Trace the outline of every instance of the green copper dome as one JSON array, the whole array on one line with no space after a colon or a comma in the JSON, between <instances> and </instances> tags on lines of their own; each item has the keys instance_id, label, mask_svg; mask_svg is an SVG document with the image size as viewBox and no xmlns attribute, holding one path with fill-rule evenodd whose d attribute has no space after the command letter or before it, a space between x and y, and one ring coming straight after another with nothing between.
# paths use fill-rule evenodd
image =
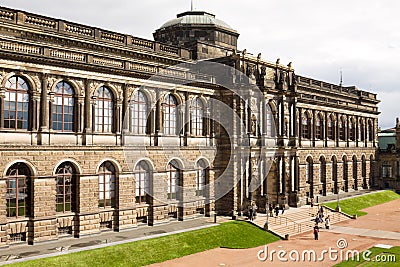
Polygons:
<instances>
[{"instance_id":1,"label":"green copper dome","mask_svg":"<svg viewBox=\"0 0 400 267\"><path fill-rule=\"evenodd\" d=\"M207 25L211 26L215 26L220 28L224 28L234 32L236 32L232 27L225 22L221 20L215 18L215 15L202 11L189 11L179 14L178 14L176 19L173 19L167 22L160 27L160 29L167 28L172 26L183 25L196 25L203 26L201 25L207 26Z\"/></svg>"}]
</instances>

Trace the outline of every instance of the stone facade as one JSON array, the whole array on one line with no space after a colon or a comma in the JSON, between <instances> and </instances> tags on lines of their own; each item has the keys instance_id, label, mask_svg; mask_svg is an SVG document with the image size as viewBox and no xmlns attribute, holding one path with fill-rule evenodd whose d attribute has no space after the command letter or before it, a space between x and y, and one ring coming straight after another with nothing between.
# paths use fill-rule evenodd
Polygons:
<instances>
[{"instance_id":1,"label":"stone facade","mask_svg":"<svg viewBox=\"0 0 400 267\"><path fill-rule=\"evenodd\" d=\"M399 118L397 118L395 127L390 129L383 130L378 133L379 147L378 159L376 171L377 175L373 183L377 187L383 189L391 189L400 192L400 122Z\"/></svg>"},{"instance_id":2,"label":"stone facade","mask_svg":"<svg viewBox=\"0 0 400 267\"><path fill-rule=\"evenodd\" d=\"M309 198L369 188L375 159L378 109L376 95L353 87L343 87L296 75L292 66L269 62L236 49L236 39L229 46L198 39L172 45L138 38L92 27L0 7L0 152L0 237L0 247L20 242L33 243L61 238L97 234L107 230L116 231L209 215L215 211L221 214L246 213L248 202L255 199L261 210L266 205L266 195L270 203L294 207L304 205ZM221 54L203 53L201 57L215 63L220 63L242 73L263 94L260 99L249 94L244 98L221 86L213 73L188 71L178 64L195 65L193 47L201 47L202 43L215 47L222 46ZM241 122L245 128L245 137L236 135L230 140L222 126L205 115L219 111L211 104L214 99L230 107L235 115L227 124L234 128ZM227 73L232 87L239 86L236 75ZM207 28L210 34L226 24L220 23ZM237 39L238 35L233 29L223 28ZM230 179L218 181L224 172ZM143 109L148 113L143 124ZM192 83L185 83L187 77L191 77ZM205 25L193 25L197 30ZM156 74L159 79L148 79Z\"/></svg>"}]
</instances>

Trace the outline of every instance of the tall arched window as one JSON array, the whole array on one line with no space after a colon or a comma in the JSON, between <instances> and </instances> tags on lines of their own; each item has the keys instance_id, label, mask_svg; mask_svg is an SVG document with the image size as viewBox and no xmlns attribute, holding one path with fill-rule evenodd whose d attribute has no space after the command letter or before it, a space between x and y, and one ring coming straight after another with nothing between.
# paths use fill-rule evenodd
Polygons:
<instances>
[{"instance_id":1,"label":"tall arched window","mask_svg":"<svg viewBox=\"0 0 400 267\"><path fill-rule=\"evenodd\" d=\"M321 140L323 139L323 120L321 114L318 114L316 118L316 123L315 127L316 133L316 139Z\"/></svg>"},{"instance_id":2,"label":"tall arched window","mask_svg":"<svg viewBox=\"0 0 400 267\"><path fill-rule=\"evenodd\" d=\"M192 103L191 116L192 133L196 136L203 136L204 134L204 106L202 101L198 98L198 97L194 99Z\"/></svg>"},{"instance_id":3,"label":"tall arched window","mask_svg":"<svg viewBox=\"0 0 400 267\"><path fill-rule=\"evenodd\" d=\"M320 171L319 178L320 182L325 183L326 181L326 162L324 157L321 157L320 160Z\"/></svg>"},{"instance_id":4,"label":"tall arched window","mask_svg":"<svg viewBox=\"0 0 400 267\"><path fill-rule=\"evenodd\" d=\"M175 97L170 94L166 97L165 101L164 120L164 134L169 135L177 135L177 126L178 118L177 101Z\"/></svg>"},{"instance_id":5,"label":"tall arched window","mask_svg":"<svg viewBox=\"0 0 400 267\"><path fill-rule=\"evenodd\" d=\"M314 185L313 176L313 159L310 157L309 156L306 160L306 181L309 185L310 189L309 196L312 197L314 196L314 192L313 187L314 189L313 183Z\"/></svg>"},{"instance_id":6,"label":"tall arched window","mask_svg":"<svg viewBox=\"0 0 400 267\"><path fill-rule=\"evenodd\" d=\"M151 170L148 164L144 161L140 161L137 165L135 169L135 180L136 186L135 190L136 194L136 203L139 204L149 204L150 198L149 200L150 192L150 180Z\"/></svg>"},{"instance_id":7,"label":"tall arched window","mask_svg":"<svg viewBox=\"0 0 400 267\"><path fill-rule=\"evenodd\" d=\"M332 159L332 179L334 182L334 193L337 194L338 194L339 190L338 185L338 180L337 173L338 175L337 168L337 160L336 156L333 156Z\"/></svg>"},{"instance_id":8,"label":"tall arched window","mask_svg":"<svg viewBox=\"0 0 400 267\"><path fill-rule=\"evenodd\" d=\"M365 141L365 127L363 119L362 121L361 119L359 123L360 127L359 125L360 129L360 139L361 141Z\"/></svg>"},{"instance_id":9,"label":"tall arched window","mask_svg":"<svg viewBox=\"0 0 400 267\"><path fill-rule=\"evenodd\" d=\"M274 118L271 106L268 103L266 106L266 131L267 137L275 137L275 129L274 124L275 126Z\"/></svg>"},{"instance_id":10,"label":"tall arched window","mask_svg":"<svg viewBox=\"0 0 400 267\"><path fill-rule=\"evenodd\" d=\"M30 215L30 209L31 205L30 200L30 195L31 191L30 184L30 170L25 164L21 163L16 163L10 167L7 171L6 176L7 189L6 196L6 205L7 217L26 217Z\"/></svg>"},{"instance_id":11,"label":"tall arched window","mask_svg":"<svg viewBox=\"0 0 400 267\"><path fill-rule=\"evenodd\" d=\"M134 93L134 95L132 101L132 132L136 134L140 134L143 135L147 133L148 107L148 102L147 98L143 92L138 90Z\"/></svg>"},{"instance_id":12,"label":"tall arched window","mask_svg":"<svg viewBox=\"0 0 400 267\"><path fill-rule=\"evenodd\" d=\"M57 189L56 212L67 212L76 211L76 173L75 168L70 162L65 162L58 167L56 171Z\"/></svg>"},{"instance_id":13,"label":"tall arched window","mask_svg":"<svg viewBox=\"0 0 400 267\"><path fill-rule=\"evenodd\" d=\"M346 140L345 131L346 124L344 119L342 116L339 120L339 138L341 141L345 141Z\"/></svg>"},{"instance_id":14,"label":"tall arched window","mask_svg":"<svg viewBox=\"0 0 400 267\"><path fill-rule=\"evenodd\" d=\"M328 139L333 140L335 139L335 129L334 125L335 121L333 117L334 116L330 116L328 119L328 126L327 124L328 128L328 132L327 135Z\"/></svg>"},{"instance_id":15,"label":"tall arched window","mask_svg":"<svg viewBox=\"0 0 400 267\"><path fill-rule=\"evenodd\" d=\"M368 127L367 131L368 137L368 141L372 142L374 138L373 137L373 125L371 121L372 120L368 120Z\"/></svg>"},{"instance_id":16,"label":"tall arched window","mask_svg":"<svg viewBox=\"0 0 400 267\"><path fill-rule=\"evenodd\" d=\"M95 121L95 128L96 132L104 133L108 133L112 132L113 122L113 107L114 109L113 100L113 96L111 91L107 87L103 86L97 90L96 95Z\"/></svg>"},{"instance_id":17,"label":"tall arched window","mask_svg":"<svg viewBox=\"0 0 400 267\"><path fill-rule=\"evenodd\" d=\"M342 161L343 159L342 178L343 176L344 186L344 191L348 192L348 166L347 157L345 156L343 156Z\"/></svg>"},{"instance_id":18,"label":"tall arched window","mask_svg":"<svg viewBox=\"0 0 400 267\"><path fill-rule=\"evenodd\" d=\"M196 167L196 196L205 196L205 190L207 175L207 170L208 164L203 160L201 160L197 162Z\"/></svg>"},{"instance_id":19,"label":"tall arched window","mask_svg":"<svg viewBox=\"0 0 400 267\"><path fill-rule=\"evenodd\" d=\"M55 95L54 96L53 115L52 120L53 118L53 130L60 131L66 131L66 132L74 130L74 104L75 106L74 97L74 91L70 85L63 81L56 85L54 91Z\"/></svg>"},{"instance_id":20,"label":"tall arched window","mask_svg":"<svg viewBox=\"0 0 400 267\"><path fill-rule=\"evenodd\" d=\"M357 158L356 156L353 156L352 163L352 169L353 167L352 173L354 184L354 189L357 190L358 190L358 168L357 163L358 165Z\"/></svg>"},{"instance_id":21,"label":"tall arched window","mask_svg":"<svg viewBox=\"0 0 400 267\"><path fill-rule=\"evenodd\" d=\"M115 207L115 199L116 193L115 189L116 171L114 165L110 162L105 162L100 166L99 171L99 207L101 208L105 208L109 207L111 208Z\"/></svg>"},{"instance_id":22,"label":"tall arched window","mask_svg":"<svg viewBox=\"0 0 400 267\"><path fill-rule=\"evenodd\" d=\"M349 138L351 141L355 141L356 137L356 126L353 119L351 119L349 125Z\"/></svg>"},{"instance_id":23,"label":"tall arched window","mask_svg":"<svg viewBox=\"0 0 400 267\"><path fill-rule=\"evenodd\" d=\"M180 171L178 167L179 166L176 161L172 161L168 164L167 171L168 178L167 185L167 199L169 200L173 200L178 198L177 193L177 188L179 185L180 175Z\"/></svg>"},{"instance_id":24,"label":"tall arched window","mask_svg":"<svg viewBox=\"0 0 400 267\"><path fill-rule=\"evenodd\" d=\"M28 129L29 107L29 87L26 81L22 78L17 76L13 76L6 81L5 87L4 108L3 106L4 118L4 129Z\"/></svg>"},{"instance_id":25,"label":"tall arched window","mask_svg":"<svg viewBox=\"0 0 400 267\"><path fill-rule=\"evenodd\" d=\"M367 167L366 158L364 154L362 157L362 177L365 179L367 176Z\"/></svg>"},{"instance_id":26,"label":"tall arched window","mask_svg":"<svg viewBox=\"0 0 400 267\"><path fill-rule=\"evenodd\" d=\"M311 130L310 119L307 112L304 112L302 115L302 137L306 139L310 139L311 137Z\"/></svg>"}]
</instances>

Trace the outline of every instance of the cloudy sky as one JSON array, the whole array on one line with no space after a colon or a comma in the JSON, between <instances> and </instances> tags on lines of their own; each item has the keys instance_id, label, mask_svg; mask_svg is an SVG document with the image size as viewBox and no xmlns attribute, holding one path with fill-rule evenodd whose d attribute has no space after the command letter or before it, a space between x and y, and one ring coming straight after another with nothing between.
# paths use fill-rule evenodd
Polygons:
<instances>
[{"instance_id":1,"label":"cloudy sky","mask_svg":"<svg viewBox=\"0 0 400 267\"><path fill-rule=\"evenodd\" d=\"M381 101L380 108L381 113L379 125L383 128L393 127L396 117L400 117L400 77L400 1L392 0L337 0L333 1L301 0L194 0L195 9L208 11L225 21L240 33L239 50L246 49L255 55L261 52L264 59L275 62L278 57L284 64L292 61L298 74L338 84L340 80L340 69L343 73L344 85L356 85L358 88L375 92ZM0 0L0 5L67 20L142 37L152 40L152 33L165 22L175 17L177 13L190 10L190 0L153 0L139 1L117 0L66 0L62 1L46 0Z\"/></svg>"}]
</instances>

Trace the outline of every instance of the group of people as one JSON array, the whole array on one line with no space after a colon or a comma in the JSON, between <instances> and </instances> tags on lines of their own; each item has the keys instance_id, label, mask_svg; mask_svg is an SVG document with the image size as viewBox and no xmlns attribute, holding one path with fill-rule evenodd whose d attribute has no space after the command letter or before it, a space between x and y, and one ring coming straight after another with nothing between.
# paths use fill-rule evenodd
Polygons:
<instances>
[{"instance_id":1,"label":"group of people","mask_svg":"<svg viewBox=\"0 0 400 267\"><path fill-rule=\"evenodd\" d=\"M274 217L274 212L276 217L279 215L279 210L281 210L281 213L284 214L285 209L284 207L280 208L278 204L275 205L275 207L271 204L269 204L269 215L270 217ZM253 221L256 215L257 206L256 205L254 201L253 200L249 206L248 205L249 216L249 220L252 221Z\"/></svg>"},{"instance_id":2,"label":"group of people","mask_svg":"<svg viewBox=\"0 0 400 267\"><path fill-rule=\"evenodd\" d=\"M270 217L274 217L274 212L276 217L280 214L279 213L280 208L278 204L274 205L276 206L274 208L272 204L269 204L269 215ZM284 214L284 212L285 208L283 206L282 208L282 214Z\"/></svg>"},{"instance_id":3,"label":"group of people","mask_svg":"<svg viewBox=\"0 0 400 267\"><path fill-rule=\"evenodd\" d=\"M319 223L323 223L324 214L324 210L322 206L321 206L315 219L315 223L316 223L313 229L314 239L317 240L318 240L319 236ZM325 227L328 231L330 228L330 217L328 214L325 219ZM312 207L313 205L315 203L312 203Z\"/></svg>"}]
</instances>

